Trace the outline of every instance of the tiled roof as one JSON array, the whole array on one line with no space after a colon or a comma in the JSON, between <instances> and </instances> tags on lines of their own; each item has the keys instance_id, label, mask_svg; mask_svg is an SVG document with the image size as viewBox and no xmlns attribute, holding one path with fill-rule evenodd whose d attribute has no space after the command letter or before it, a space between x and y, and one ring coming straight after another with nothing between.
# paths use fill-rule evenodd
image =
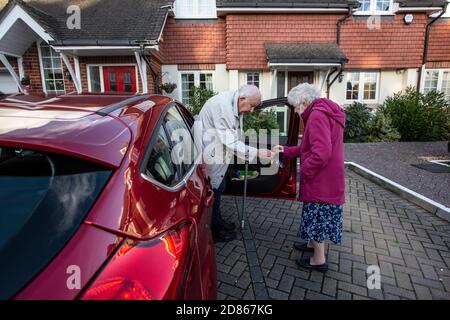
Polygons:
<instances>
[{"instance_id":1,"label":"tiled roof","mask_svg":"<svg viewBox=\"0 0 450 320\"><path fill-rule=\"evenodd\" d=\"M132 5L122 0L60 0L56 2L52 0L11 0L0 14L0 19L16 4L20 5L48 31L56 39L55 43L76 45L89 44L109 45L120 44L130 44L137 40L157 40L163 27L168 11L167 5L174 1L162 0L133 0ZM67 20L69 16L66 12L70 5L80 6L81 12L81 29L67 29Z\"/></svg>"}]
</instances>

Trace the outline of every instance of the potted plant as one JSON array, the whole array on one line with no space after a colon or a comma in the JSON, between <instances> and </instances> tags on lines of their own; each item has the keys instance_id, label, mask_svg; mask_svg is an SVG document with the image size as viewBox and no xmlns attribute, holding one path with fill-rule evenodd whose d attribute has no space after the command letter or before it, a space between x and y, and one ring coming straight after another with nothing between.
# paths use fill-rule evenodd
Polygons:
<instances>
[{"instance_id":1,"label":"potted plant","mask_svg":"<svg viewBox=\"0 0 450 320\"><path fill-rule=\"evenodd\" d=\"M177 88L177 85L174 83L170 83L170 82L168 83L162 83L159 87L161 91L162 89L165 93L170 94Z\"/></svg>"},{"instance_id":2,"label":"potted plant","mask_svg":"<svg viewBox=\"0 0 450 320\"><path fill-rule=\"evenodd\" d=\"M24 76L21 80L21 84L23 89L26 95L27 93L28 95L29 89L30 91L30 86L31 82L29 76Z\"/></svg>"}]
</instances>

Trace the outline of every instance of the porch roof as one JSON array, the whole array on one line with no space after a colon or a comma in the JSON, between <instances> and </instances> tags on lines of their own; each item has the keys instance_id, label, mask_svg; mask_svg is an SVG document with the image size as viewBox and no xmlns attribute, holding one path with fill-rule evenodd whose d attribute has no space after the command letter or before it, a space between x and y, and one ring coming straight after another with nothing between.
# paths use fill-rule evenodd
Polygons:
<instances>
[{"instance_id":1,"label":"porch roof","mask_svg":"<svg viewBox=\"0 0 450 320\"><path fill-rule=\"evenodd\" d=\"M0 29L17 5L51 36L50 44L57 45L84 46L88 45L103 46L125 46L134 45L138 42L143 42L149 45L155 45L159 39L168 14L168 5L174 2L169 0L134 0L132 5L124 5L123 0L111 0L107 1L91 0L11 0L0 13ZM70 6L76 6L80 8L80 29L69 29L66 24L71 15L66 12ZM14 28L14 24L9 28Z\"/></svg>"},{"instance_id":2,"label":"porch roof","mask_svg":"<svg viewBox=\"0 0 450 320\"><path fill-rule=\"evenodd\" d=\"M342 65L348 62L348 60L337 44L331 43L282 43L272 44L266 43L265 46L269 65L280 64L296 64L325 65Z\"/></svg>"}]
</instances>

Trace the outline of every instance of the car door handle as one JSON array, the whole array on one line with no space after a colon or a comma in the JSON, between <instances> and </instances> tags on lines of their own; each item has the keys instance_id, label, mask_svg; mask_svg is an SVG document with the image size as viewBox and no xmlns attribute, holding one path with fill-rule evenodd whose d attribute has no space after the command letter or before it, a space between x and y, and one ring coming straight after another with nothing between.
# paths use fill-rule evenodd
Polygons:
<instances>
[{"instance_id":1,"label":"car door handle","mask_svg":"<svg viewBox=\"0 0 450 320\"><path fill-rule=\"evenodd\" d=\"M213 205L214 199L214 193L213 191L209 186L206 193L206 197L205 201L206 207L211 207Z\"/></svg>"}]
</instances>

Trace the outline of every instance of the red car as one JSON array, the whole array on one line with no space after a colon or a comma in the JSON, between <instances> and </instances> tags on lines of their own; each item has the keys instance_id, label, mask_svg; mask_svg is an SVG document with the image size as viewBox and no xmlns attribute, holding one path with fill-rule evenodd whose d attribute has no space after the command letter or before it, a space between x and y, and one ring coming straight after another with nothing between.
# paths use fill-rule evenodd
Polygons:
<instances>
[{"instance_id":1,"label":"red car","mask_svg":"<svg viewBox=\"0 0 450 320\"><path fill-rule=\"evenodd\" d=\"M180 128L188 132L187 139L192 139L191 129L194 119L185 107L167 97L154 95L127 96L123 95L66 95L50 99L28 96L5 97L0 103L0 299L122 299L126 300L147 299L216 299L216 269L214 247L210 230L210 219L213 194L202 164L174 161L171 156L174 145L172 131ZM249 182L249 195L294 198L296 189L295 163L289 160L274 176L260 176ZM265 102L262 107L284 105L288 119L283 144L293 145L297 143L299 120L282 99ZM242 187L242 181L230 181L229 186L238 194ZM194 150L180 150L186 154ZM259 164L252 169L259 169Z\"/></svg>"}]
</instances>

